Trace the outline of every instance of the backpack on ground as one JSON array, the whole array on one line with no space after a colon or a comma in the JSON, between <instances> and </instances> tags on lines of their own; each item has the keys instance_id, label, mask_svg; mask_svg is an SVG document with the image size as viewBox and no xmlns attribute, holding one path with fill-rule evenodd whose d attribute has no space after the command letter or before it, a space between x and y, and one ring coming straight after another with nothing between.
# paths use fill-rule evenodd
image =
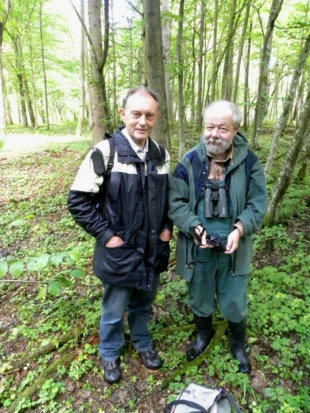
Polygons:
<instances>
[{"instance_id":1,"label":"backpack on ground","mask_svg":"<svg viewBox=\"0 0 310 413\"><path fill-rule=\"evenodd\" d=\"M241 411L233 397L224 387L212 388L205 386L192 383L185 388L176 400L166 405L164 409L164 413L233 413L231 412L241 413Z\"/></svg>"}]
</instances>

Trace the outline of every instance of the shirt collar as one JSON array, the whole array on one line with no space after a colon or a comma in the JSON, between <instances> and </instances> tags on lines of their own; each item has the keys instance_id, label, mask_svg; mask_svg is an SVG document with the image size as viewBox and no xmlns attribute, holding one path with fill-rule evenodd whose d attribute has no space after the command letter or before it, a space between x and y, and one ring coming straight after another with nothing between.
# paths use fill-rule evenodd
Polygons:
<instances>
[{"instance_id":1,"label":"shirt collar","mask_svg":"<svg viewBox=\"0 0 310 413\"><path fill-rule=\"evenodd\" d=\"M127 128L125 127L122 131L123 135L126 137L130 144L132 148L138 155L139 157L142 153L144 156L145 157L149 149L149 143L148 139L146 140L145 145L143 149L135 143L129 134Z\"/></svg>"},{"instance_id":2,"label":"shirt collar","mask_svg":"<svg viewBox=\"0 0 310 413\"><path fill-rule=\"evenodd\" d=\"M208 156L209 157L215 161L213 162L222 163L230 162L230 164L233 164L233 146L232 144L228 150L227 150L226 154L226 158L224 159L219 160L215 159L214 155L208 152L207 154Z\"/></svg>"}]
</instances>

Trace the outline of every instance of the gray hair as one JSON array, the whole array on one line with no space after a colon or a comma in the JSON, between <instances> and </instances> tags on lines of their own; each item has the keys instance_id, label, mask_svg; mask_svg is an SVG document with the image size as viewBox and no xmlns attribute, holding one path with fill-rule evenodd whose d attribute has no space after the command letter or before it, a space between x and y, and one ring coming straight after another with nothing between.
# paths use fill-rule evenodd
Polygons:
<instances>
[{"instance_id":1,"label":"gray hair","mask_svg":"<svg viewBox=\"0 0 310 413\"><path fill-rule=\"evenodd\" d=\"M204 110L203 119L205 123L206 121L206 116L208 111L212 108L218 104L225 104L231 110L233 117L233 125L235 128L239 127L243 119L239 107L234 103L230 101L220 99L222 100L217 100L208 105Z\"/></svg>"},{"instance_id":2,"label":"gray hair","mask_svg":"<svg viewBox=\"0 0 310 413\"><path fill-rule=\"evenodd\" d=\"M123 99L123 108L125 109L128 99L133 95L140 92L143 92L149 95L157 102L158 108L159 110L160 104L159 95L154 91L148 88L143 86L138 86L140 87L130 88L126 95Z\"/></svg>"}]
</instances>

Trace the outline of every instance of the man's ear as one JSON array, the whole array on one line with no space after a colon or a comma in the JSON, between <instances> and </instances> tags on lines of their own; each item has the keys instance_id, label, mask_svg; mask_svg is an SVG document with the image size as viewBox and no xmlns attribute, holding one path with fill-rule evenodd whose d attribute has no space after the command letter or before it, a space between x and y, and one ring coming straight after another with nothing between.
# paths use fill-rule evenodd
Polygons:
<instances>
[{"instance_id":1,"label":"man's ear","mask_svg":"<svg viewBox=\"0 0 310 413\"><path fill-rule=\"evenodd\" d=\"M120 110L120 114L123 118L125 115L125 111L122 107Z\"/></svg>"}]
</instances>

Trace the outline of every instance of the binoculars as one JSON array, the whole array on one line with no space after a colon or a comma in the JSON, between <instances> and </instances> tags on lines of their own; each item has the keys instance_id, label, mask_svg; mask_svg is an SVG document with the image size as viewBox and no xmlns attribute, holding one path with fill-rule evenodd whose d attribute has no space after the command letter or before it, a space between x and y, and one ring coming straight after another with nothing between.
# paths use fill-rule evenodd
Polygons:
<instances>
[{"instance_id":1,"label":"binoculars","mask_svg":"<svg viewBox=\"0 0 310 413\"><path fill-rule=\"evenodd\" d=\"M227 200L226 187L224 183L210 182L211 183L206 183L204 191L204 214L206 218L210 218L214 217L221 218L225 218L228 216L227 205Z\"/></svg>"}]
</instances>

